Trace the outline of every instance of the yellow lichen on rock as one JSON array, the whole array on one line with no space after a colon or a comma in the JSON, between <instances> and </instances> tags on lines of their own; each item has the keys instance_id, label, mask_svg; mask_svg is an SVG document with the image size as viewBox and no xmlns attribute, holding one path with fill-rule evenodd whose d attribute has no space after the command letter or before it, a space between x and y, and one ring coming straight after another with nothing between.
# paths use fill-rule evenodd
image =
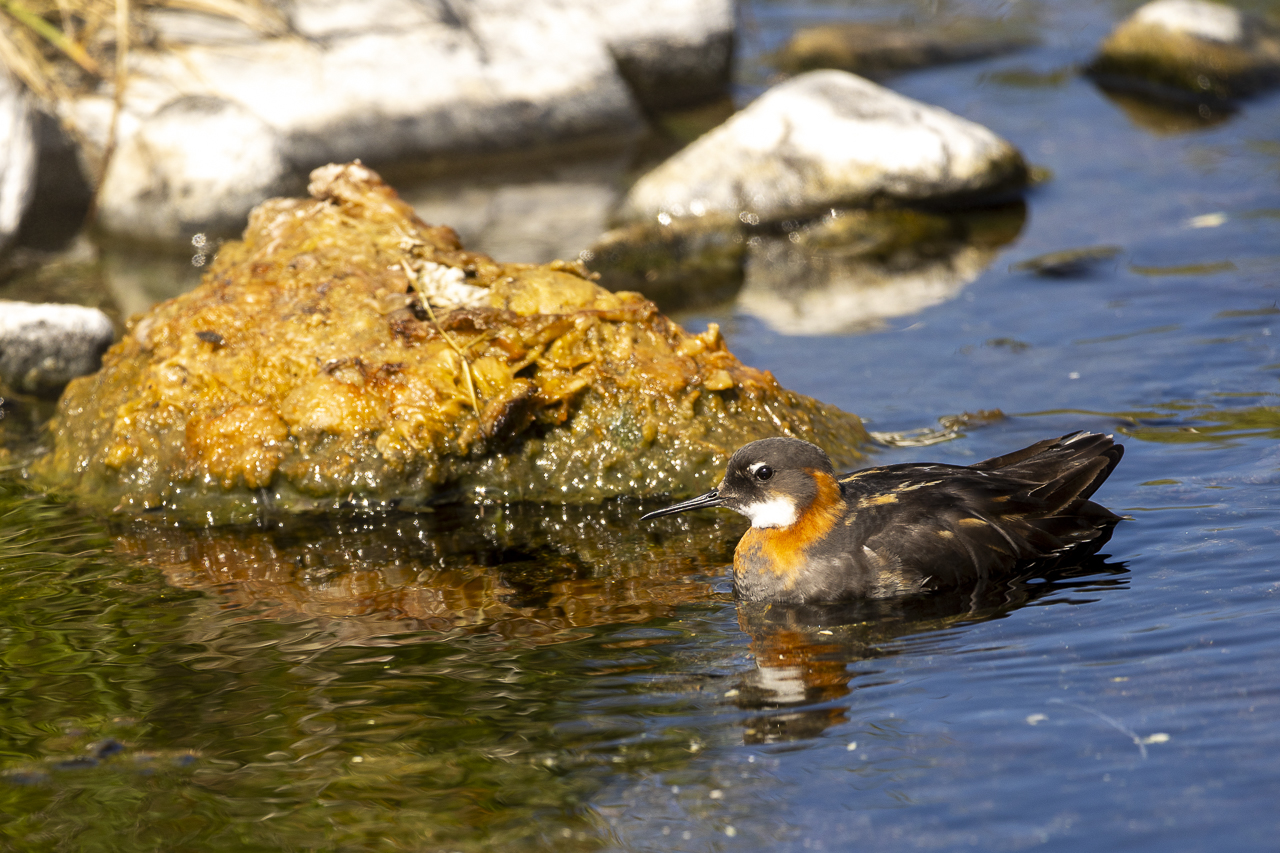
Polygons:
<instances>
[{"instance_id":1,"label":"yellow lichen on rock","mask_svg":"<svg viewBox=\"0 0 1280 853\"><path fill-rule=\"evenodd\" d=\"M606 292L579 264L503 264L464 249L452 229L425 225L374 172L358 164L326 166L312 174L311 199L271 199L254 210L243 240L223 246L201 286L132 320L128 335L107 353L101 372L70 384L52 426L55 450L38 464L37 477L91 505L134 512L158 508L215 521L240 519L268 505L283 509L329 508L352 502L386 505L463 497L587 502L619 494L687 493L706 486L732 450L749 439L785 432L809 438L848 458L866 436L855 417L784 390L768 374L742 365L725 347L717 329L690 336L638 294Z\"/></svg>"}]
</instances>

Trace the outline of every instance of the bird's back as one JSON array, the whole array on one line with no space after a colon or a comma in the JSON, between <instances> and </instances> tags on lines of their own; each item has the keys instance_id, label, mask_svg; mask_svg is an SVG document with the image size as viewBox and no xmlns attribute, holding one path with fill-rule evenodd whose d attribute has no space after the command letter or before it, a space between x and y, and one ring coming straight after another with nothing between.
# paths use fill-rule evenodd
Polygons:
<instances>
[{"instance_id":1,"label":"bird's back","mask_svg":"<svg viewBox=\"0 0 1280 853\"><path fill-rule=\"evenodd\" d=\"M1123 448L1106 435L1078 433L1039 442L1023 449L968 466L929 464L894 465L848 474L840 480L848 510L838 538L827 543L826 550L846 552L868 562L871 570L904 586L944 586L1001 573L1042 560L1054 559L1086 543L1101 546L1120 517L1089 499L1122 458Z\"/></svg>"}]
</instances>

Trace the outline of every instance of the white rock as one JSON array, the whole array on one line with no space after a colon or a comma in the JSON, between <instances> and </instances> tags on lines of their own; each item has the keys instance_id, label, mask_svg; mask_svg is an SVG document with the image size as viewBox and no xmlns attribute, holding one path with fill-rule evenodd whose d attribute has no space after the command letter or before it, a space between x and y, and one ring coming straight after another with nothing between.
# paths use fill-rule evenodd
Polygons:
<instances>
[{"instance_id":1,"label":"white rock","mask_svg":"<svg viewBox=\"0 0 1280 853\"><path fill-rule=\"evenodd\" d=\"M242 231L249 210L264 198L288 192L291 168L278 132L238 103L208 96L179 97L142 122L126 137L111 159L100 199L99 222L109 232L140 240L188 243L195 232L230 234Z\"/></svg>"},{"instance_id":2,"label":"white rock","mask_svg":"<svg viewBox=\"0 0 1280 853\"><path fill-rule=\"evenodd\" d=\"M715 130L708 133L636 182L619 211L625 220L640 221L661 215L686 216L697 212L740 213L750 221L808 215L828 207L856 205L884 196L902 200L919 200L980 193L1024 181L1024 161L1014 147L985 128L939 108L913 101L857 76L839 71L814 71L778 85Z\"/></svg>"},{"instance_id":3,"label":"white rock","mask_svg":"<svg viewBox=\"0 0 1280 853\"><path fill-rule=\"evenodd\" d=\"M71 379L98 370L103 353L112 342L114 333L110 320L100 310L73 305L0 301L0 378L14 390L26 393L46 395L56 393Z\"/></svg>"},{"instance_id":4,"label":"white rock","mask_svg":"<svg viewBox=\"0 0 1280 853\"><path fill-rule=\"evenodd\" d=\"M294 31L309 39L330 39L376 31L401 31L449 22L454 4L443 2L423 3L412 0L306 0L295 0L289 15Z\"/></svg>"},{"instance_id":5,"label":"white rock","mask_svg":"<svg viewBox=\"0 0 1280 853\"><path fill-rule=\"evenodd\" d=\"M144 7L143 14L146 24L162 42L170 44L237 44L254 43L261 40L262 34L244 22L223 16L203 13L185 9Z\"/></svg>"},{"instance_id":6,"label":"white rock","mask_svg":"<svg viewBox=\"0 0 1280 853\"><path fill-rule=\"evenodd\" d=\"M588 0L583 4L595 18L598 35L605 41L636 96L646 108L658 110L682 106L727 94L735 32L734 5L730 0L613 0L604 4Z\"/></svg>"},{"instance_id":7,"label":"white rock","mask_svg":"<svg viewBox=\"0 0 1280 853\"><path fill-rule=\"evenodd\" d=\"M26 91L12 77L4 67L0 65L0 249L4 248L12 239L31 200L35 184L37 151L31 109Z\"/></svg>"},{"instance_id":8,"label":"white rock","mask_svg":"<svg viewBox=\"0 0 1280 853\"><path fill-rule=\"evenodd\" d=\"M1245 17L1241 11L1233 7L1204 0L1156 0L1143 6L1134 13L1130 20L1136 23L1159 26L1176 33L1180 33L1207 40L1231 44L1241 43L1246 35Z\"/></svg>"},{"instance_id":9,"label":"white rock","mask_svg":"<svg viewBox=\"0 0 1280 853\"><path fill-rule=\"evenodd\" d=\"M275 5L295 30L289 37L266 38L267 28L228 23L204 32L198 13L161 8L148 13L166 48L131 51L129 80L117 126L118 149L102 197L103 227L136 238L185 242L191 229L218 228L200 218L239 219L251 195L256 202L276 191L285 159L300 172L330 161L406 162L559 146L590 141L627 142L644 131L645 121L633 87L646 108L675 105L723 92L728 76L734 22L732 0L451 0L432 4L409 0L294 0ZM107 88L62 106L60 115L89 145L84 162L96 164L107 143L113 112L113 94ZM216 120L240 128L234 136L216 130L214 118L195 116L185 141L171 114L210 98L223 103ZM215 186L206 164L224 163L235 160L222 186ZM187 196L180 207L171 198L196 186L205 202L202 210ZM236 134L246 141L241 152L230 141ZM151 154L165 147L165 165ZM176 151L190 145L190 156Z\"/></svg>"},{"instance_id":10,"label":"white rock","mask_svg":"<svg viewBox=\"0 0 1280 853\"><path fill-rule=\"evenodd\" d=\"M275 146L299 172L331 161L403 162L560 146L590 141L628 142L644 131L645 122L635 90L646 108L678 105L725 91L735 24L732 0L451 0L435 3L406 0L286 0L274 5L295 31L287 37L269 38L270 20L250 27L228 21L210 29L198 13L171 9L149 10L149 19L165 47L131 51L129 79L117 128L119 166L112 165L102 200L104 228L138 238L183 241L197 216L244 208L242 197L272 193L280 171L273 164ZM90 145L83 160L92 167L106 146L113 113L112 92L104 90L61 106L60 115ZM191 97L226 102L219 120L238 123L247 141L243 156L204 119L195 121L185 143L165 116L173 104L192 104ZM202 186L206 211L171 209L169 187ZM200 166L230 157L242 161L221 190ZM171 166L157 165L148 152L161 144ZM158 195L162 201L139 217L141 199ZM240 187L240 195L223 200L213 193ZM171 150L190 143L190 157ZM254 120L274 131L275 143Z\"/></svg>"}]
</instances>

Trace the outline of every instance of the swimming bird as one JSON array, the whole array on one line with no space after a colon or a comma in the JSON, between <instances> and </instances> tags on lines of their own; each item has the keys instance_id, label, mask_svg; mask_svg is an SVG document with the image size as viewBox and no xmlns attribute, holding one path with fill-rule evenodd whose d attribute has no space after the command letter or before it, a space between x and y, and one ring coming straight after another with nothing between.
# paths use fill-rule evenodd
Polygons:
<instances>
[{"instance_id":1,"label":"swimming bird","mask_svg":"<svg viewBox=\"0 0 1280 853\"><path fill-rule=\"evenodd\" d=\"M736 547L733 567L735 592L741 599L797 603L836 602L859 598L882 598L960 584L1053 562L1077 550L1092 551L1106 542L1119 516L1089 499L1120 462L1124 449L1109 436L1078 431L968 466L926 463L893 464L837 476L826 453L812 443L785 436L750 442L732 455L721 483L706 494L645 515L644 520L705 507L725 507L747 516L752 525Z\"/></svg>"}]
</instances>

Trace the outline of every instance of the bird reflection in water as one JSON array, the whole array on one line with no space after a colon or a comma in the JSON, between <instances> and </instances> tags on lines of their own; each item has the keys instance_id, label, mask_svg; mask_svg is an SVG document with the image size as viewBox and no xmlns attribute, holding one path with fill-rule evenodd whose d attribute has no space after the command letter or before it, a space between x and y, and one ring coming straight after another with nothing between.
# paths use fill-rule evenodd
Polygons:
<instances>
[{"instance_id":1,"label":"bird reflection in water","mask_svg":"<svg viewBox=\"0 0 1280 853\"><path fill-rule=\"evenodd\" d=\"M1030 604L1085 604L1097 599L1095 594L1127 586L1127 566L1096 553L1075 564L1012 578L976 581L970 585L892 599L861 600L838 604L786 604L739 601L737 622L750 639L756 665L730 693L737 707L752 713L744 722L744 741L753 744L796 741L818 736L829 727L848 721L849 703L840 701L875 673L871 670L850 674L850 664L895 656L908 650L901 640L932 635L937 643L942 642L942 631L1002 618Z\"/></svg>"}]
</instances>

